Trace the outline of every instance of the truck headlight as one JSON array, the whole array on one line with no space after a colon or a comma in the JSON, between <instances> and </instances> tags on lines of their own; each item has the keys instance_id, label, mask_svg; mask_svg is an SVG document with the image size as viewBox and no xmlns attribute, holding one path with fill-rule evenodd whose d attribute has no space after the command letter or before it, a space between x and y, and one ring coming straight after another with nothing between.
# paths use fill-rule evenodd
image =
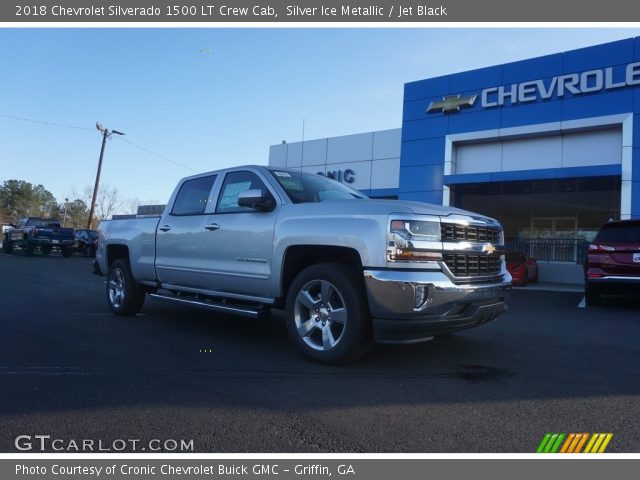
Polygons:
<instances>
[{"instance_id":1,"label":"truck headlight","mask_svg":"<svg viewBox=\"0 0 640 480\"><path fill-rule=\"evenodd\" d=\"M410 261L415 262L436 261L442 259L441 244L440 221L438 217L430 217L429 219L417 220L392 219L390 222L389 233L389 237L387 245L387 255L389 261Z\"/></svg>"}]
</instances>

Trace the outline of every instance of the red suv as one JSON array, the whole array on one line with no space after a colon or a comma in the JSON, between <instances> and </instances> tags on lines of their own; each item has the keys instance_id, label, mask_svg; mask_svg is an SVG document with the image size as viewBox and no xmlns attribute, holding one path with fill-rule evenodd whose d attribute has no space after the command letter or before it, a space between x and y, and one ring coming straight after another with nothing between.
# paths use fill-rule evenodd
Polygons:
<instances>
[{"instance_id":1,"label":"red suv","mask_svg":"<svg viewBox=\"0 0 640 480\"><path fill-rule=\"evenodd\" d=\"M601 294L625 294L640 295L640 220L625 220L606 223L589 246L587 260L585 266L585 297L587 305L597 305L600 301Z\"/></svg>"}]
</instances>

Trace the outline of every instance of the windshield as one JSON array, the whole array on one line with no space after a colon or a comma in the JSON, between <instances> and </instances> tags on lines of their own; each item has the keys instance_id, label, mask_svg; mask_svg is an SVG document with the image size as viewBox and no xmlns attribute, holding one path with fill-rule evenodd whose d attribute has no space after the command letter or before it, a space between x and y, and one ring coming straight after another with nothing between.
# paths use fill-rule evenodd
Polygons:
<instances>
[{"instance_id":1,"label":"windshield","mask_svg":"<svg viewBox=\"0 0 640 480\"><path fill-rule=\"evenodd\" d=\"M269 170L274 177L286 192L293 203L316 203L331 200L360 199L367 199L365 195L337 181L318 175L280 170Z\"/></svg>"},{"instance_id":2,"label":"windshield","mask_svg":"<svg viewBox=\"0 0 640 480\"><path fill-rule=\"evenodd\" d=\"M60 224L58 220L49 219L33 218L29 218L26 223L27 226L50 227L55 228L59 228Z\"/></svg>"}]
</instances>

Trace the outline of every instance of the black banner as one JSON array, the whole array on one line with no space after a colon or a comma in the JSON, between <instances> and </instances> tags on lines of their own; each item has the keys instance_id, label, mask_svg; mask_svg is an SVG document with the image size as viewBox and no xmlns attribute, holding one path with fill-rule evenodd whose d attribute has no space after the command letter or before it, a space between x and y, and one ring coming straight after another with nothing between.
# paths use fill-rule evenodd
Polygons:
<instances>
[{"instance_id":1,"label":"black banner","mask_svg":"<svg viewBox=\"0 0 640 480\"><path fill-rule=\"evenodd\" d=\"M351 22L400 23L410 22L431 23L470 22L628 22L637 19L640 8L637 3L626 0L611 0L605 3L591 0L579 2L560 2L553 0L539 0L535 2L506 0L463 1L459 0L422 1L410 0L346 0L342 1L326 0L320 2L287 0L266 0L262 2L239 1L167 0L130 0L121 2L110 0L36 0L30 1L19 0L0 5L0 22L7 22L196 22L230 23Z\"/></svg>"}]
</instances>

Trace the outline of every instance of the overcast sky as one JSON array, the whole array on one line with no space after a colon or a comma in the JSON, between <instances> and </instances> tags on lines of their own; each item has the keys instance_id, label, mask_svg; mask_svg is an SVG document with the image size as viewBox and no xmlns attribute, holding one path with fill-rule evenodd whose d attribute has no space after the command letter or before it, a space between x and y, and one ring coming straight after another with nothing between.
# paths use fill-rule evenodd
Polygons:
<instances>
[{"instance_id":1,"label":"overcast sky","mask_svg":"<svg viewBox=\"0 0 640 480\"><path fill-rule=\"evenodd\" d=\"M318 28L240 29L10 29L0 29L0 182L15 178L43 184L60 200L94 182L101 137L95 128L96 121L126 133L125 139L147 150L142 150L118 138L107 143L101 183L120 189L124 196L165 202L179 178L194 173L243 164L267 164L269 144L301 140L303 117L306 122L305 138L310 139L401 127L403 83L411 81L558 52L640 35L640 29L507 29L503 28L421 29L322 29ZM67 128L15 119L10 116L83 128Z\"/></svg>"}]
</instances>

